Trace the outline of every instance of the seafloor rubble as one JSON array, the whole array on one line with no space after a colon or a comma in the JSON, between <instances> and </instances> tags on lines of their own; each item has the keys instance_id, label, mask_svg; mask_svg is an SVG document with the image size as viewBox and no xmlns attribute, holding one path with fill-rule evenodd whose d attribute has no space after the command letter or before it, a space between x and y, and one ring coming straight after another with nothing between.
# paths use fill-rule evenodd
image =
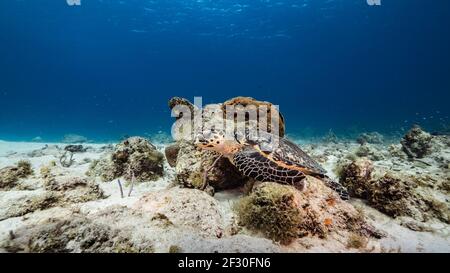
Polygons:
<instances>
[{"instance_id":1,"label":"seafloor rubble","mask_svg":"<svg viewBox=\"0 0 450 273\"><path fill-rule=\"evenodd\" d=\"M337 179L349 189L351 201L344 201L318 179L307 177L308 187L302 191L290 186L268 182L256 184L250 193L245 178L224 158L213 168L209 167L217 157L216 153L199 150L189 141L183 139L169 144L157 143L153 140L139 137L128 138L117 144L84 144L74 154L70 166L64 167L59 160L68 144L11 143L0 142L0 252L435 252L450 252L449 223L450 157L450 139L446 135L430 135L416 125L402 139L392 140L377 133L366 133L353 140L341 139L332 133L327 137L301 145L304 150L324 166L330 176ZM217 105L260 103L249 98L236 98ZM179 103L193 107L187 100L176 98L169 103L172 108ZM201 191L204 177L209 182L210 188Z\"/></svg>"}]
</instances>

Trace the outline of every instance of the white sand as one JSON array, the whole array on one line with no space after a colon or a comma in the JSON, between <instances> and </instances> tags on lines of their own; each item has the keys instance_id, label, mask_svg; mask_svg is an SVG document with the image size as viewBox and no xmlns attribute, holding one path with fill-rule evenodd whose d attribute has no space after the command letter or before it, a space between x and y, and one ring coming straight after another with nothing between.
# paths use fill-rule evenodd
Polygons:
<instances>
[{"instance_id":1,"label":"white sand","mask_svg":"<svg viewBox=\"0 0 450 273\"><path fill-rule=\"evenodd\" d=\"M353 200L354 204L361 206L375 226L387 233L389 237L373 242L373 251L431 252L450 252L449 226L438 222L440 232L416 232L401 226L399 220L392 219L369 207L359 200ZM174 176L174 170L165 163L165 176L157 181L135 185L134 189L130 197L121 198L119 192L117 181L100 183L101 188L109 198L73 205L69 208L53 208L43 211L39 211L20 217L11 218L0 221L0 241L8 236L10 230L14 230L23 225L24 221L34 217L35 221L50 216L67 215L69 209L77 209L90 215L113 205L123 205L131 208L143 195L153 192L160 192L168 187ZM0 168L13 165L20 160L29 160L37 173L41 167L52 161L58 162L60 154L56 147L63 147L67 144L55 143L10 142L0 141ZM248 246L264 245L264 249L258 249L262 251L283 251L294 252L303 251L324 252L335 251L339 252L350 251L337 242L325 241L315 238L300 241L288 247L281 247L255 235L240 235L242 240L240 249L249 251ZM84 176L89 166L89 161L99 159L104 153L97 151L107 144L87 144L83 146L92 148L88 152L75 155L76 164L67 170L71 175ZM342 150L355 150L358 145L340 145L331 144L327 146L320 146L310 152L314 155L329 154L326 161L322 163L332 177L332 171L337 161L342 155ZM232 204L243 194L238 190L219 192L215 197L218 202L221 215L225 224L230 225L233 220ZM226 245L237 245L239 240L233 237L221 239L209 239L190 249L194 251L201 251L201 246L206 251L221 244ZM7 193L0 191L0 198L14 198L24 193L20 191ZM377 166L389 169L394 164L389 160L376 162ZM161 248L156 251L163 251L168 246L163 241L172 240L166 236L161 235ZM43 154L33 157L32 152L45 147L52 147ZM31 177L28 182L37 184L39 179ZM421 171L437 172L431 166L428 170ZM129 187L125 187L124 191L127 196ZM187 239L180 235L179 242ZM158 145L159 149L163 150L164 146ZM405 167L400 164L399 168Z\"/></svg>"}]
</instances>

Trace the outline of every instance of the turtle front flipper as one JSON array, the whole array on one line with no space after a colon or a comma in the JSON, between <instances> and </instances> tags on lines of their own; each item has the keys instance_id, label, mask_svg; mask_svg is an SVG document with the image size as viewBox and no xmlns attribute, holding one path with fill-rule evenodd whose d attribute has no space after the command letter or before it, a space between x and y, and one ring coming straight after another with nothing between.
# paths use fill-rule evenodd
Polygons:
<instances>
[{"instance_id":1,"label":"turtle front flipper","mask_svg":"<svg viewBox=\"0 0 450 273\"><path fill-rule=\"evenodd\" d=\"M333 180L326 176L322 176L324 177L319 177L325 184L327 186L332 189L338 193L342 200L349 200L349 194L347 189L341 184Z\"/></svg>"},{"instance_id":2,"label":"turtle front flipper","mask_svg":"<svg viewBox=\"0 0 450 273\"><path fill-rule=\"evenodd\" d=\"M274 182L292 185L300 189L304 188L304 182L305 174L299 170L290 169L274 162L259 152L252 149L244 149L234 155L233 160L234 165L237 167L242 174L257 181L264 182Z\"/></svg>"}]
</instances>

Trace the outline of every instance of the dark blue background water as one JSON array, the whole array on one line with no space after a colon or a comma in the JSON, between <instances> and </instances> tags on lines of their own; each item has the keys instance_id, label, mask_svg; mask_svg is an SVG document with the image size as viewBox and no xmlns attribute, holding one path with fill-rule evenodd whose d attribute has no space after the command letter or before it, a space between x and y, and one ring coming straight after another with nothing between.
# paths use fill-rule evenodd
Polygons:
<instances>
[{"instance_id":1,"label":"dark blue background water","mask_svg":"<svg viewBox=\"0 0 450 273\"><path fill-rule=\"evenodd\" d=\"M381 0L383 5L376 7L367 5L366 0L226 0L217 1L171 0L151 1L81 0L81 7L68 6L65 0L2 0L0 6L0 139L30 139L39 135L45 140L57 140L67 133L83 134L93 139L114 139L125 134L129 135L169 131L172 123L166 101L173 96L203 96L204 102L219 102L237 95L251 96L278 104L285 115L289 133L322 134L331 129L342 134L363 130L396 132L418 122L433 130L449 124L450 103L450 0Z\"/></svg>"}]
</instances>

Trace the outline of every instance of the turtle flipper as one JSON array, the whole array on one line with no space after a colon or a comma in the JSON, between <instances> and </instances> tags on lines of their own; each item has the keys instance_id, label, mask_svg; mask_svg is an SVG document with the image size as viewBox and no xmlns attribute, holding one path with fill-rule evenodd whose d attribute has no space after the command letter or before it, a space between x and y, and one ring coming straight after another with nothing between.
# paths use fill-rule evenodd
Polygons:
<instances>
[{"instance_id":1,"label":"turtle flipper","mask_svg":"<svg viewBox=\"0 0 450 273\"><path fill-rule=\"evenodd\" d=\"M324 177L320 177L320 178L326 185L327 186L332 189L338 193L342 200L349 200L349 194L347 189L341 184L333 180L326 176L322 176Z\"/></svg>"},{"instance_id":2,"label":"turtle flipper","mask_svg":"<svg viewBox=\"0 0 450 273\"><path fill-rule=\"evenodd\" d=\"M251 150L244 150L235 154L232 161L242 174L260 182L274 182L296 186L298 188L303 188L305 175L300 171L286 168L275 163L258 152L250 149Z\"/></svg>"}]
</instances>

